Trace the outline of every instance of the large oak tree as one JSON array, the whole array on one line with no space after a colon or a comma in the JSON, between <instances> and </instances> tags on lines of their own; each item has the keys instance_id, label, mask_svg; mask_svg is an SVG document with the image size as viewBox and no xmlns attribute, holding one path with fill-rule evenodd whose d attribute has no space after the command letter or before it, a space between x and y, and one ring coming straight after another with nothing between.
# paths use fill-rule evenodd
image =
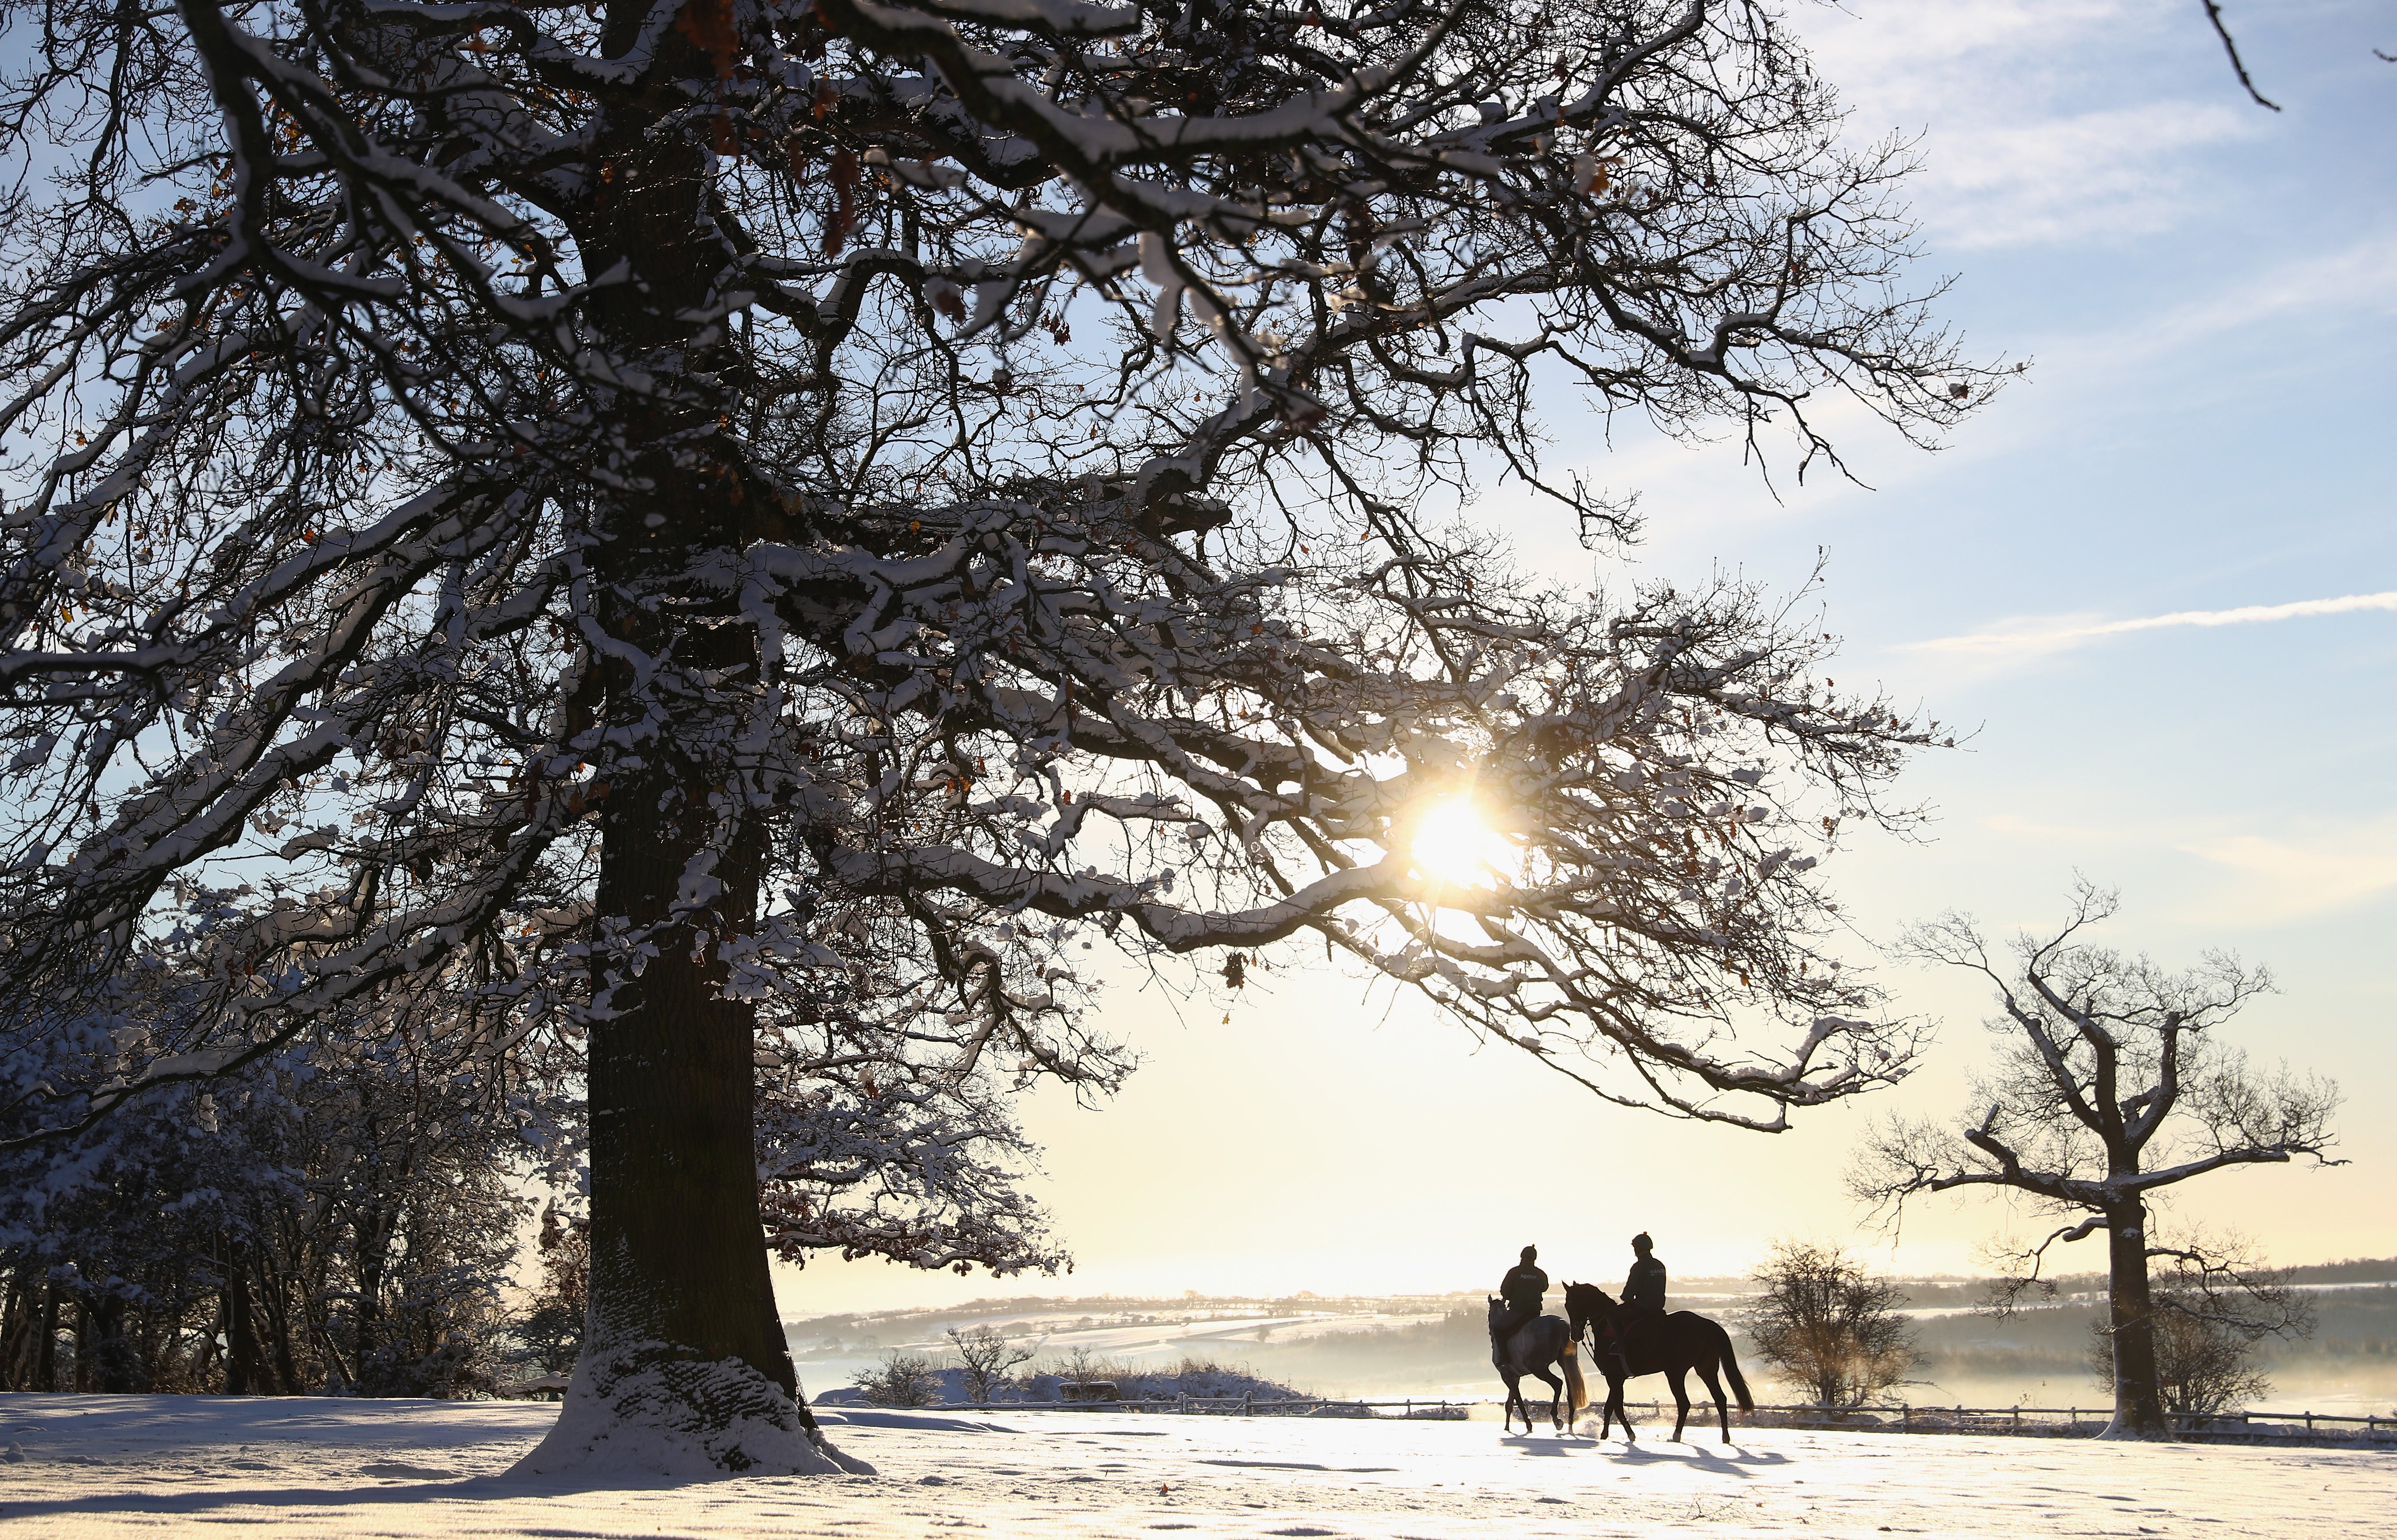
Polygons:
<instances>
[{"instance_id":1,"label":"large oak tree","mask_svg":"<svg viewBox=\"0 0 2397 1540\"><path fill-rule=\"evenodd\" d=\"M185 0L165 7L25 0L7 8L22 61L0 105L18 174L0 229L0 429L6 429L0 988L43 1004L9 1030L89 1037L86 1071L18 1082L19 1138L55 1137L155 1083L227 1073L308 1030L449 991L458 1065L510 1117L512 1053L539 1038L580 1055L589 1105L592 1278L586 1349L542 1470L603 1458L697 1470L824 1468L777 1326L761 1234L935 1262L1038 1260L1038 1228L1010 1206L1008 1094L1046 1078L1104 1093L1131 1061L1086 1012L1093 940L1155 964L1204 954L1231 984L1252 951L1299 936L1425 993L1490 1037L1622 1104L1760 1129L1904 1074L1913 1037L1817 944L1830 922L1810 854L1933 730L1828 681L1813 617L1735 583L1584 595L1522 581L1453 512L1464 489L1510 477L1601 544L1633 533L1632 513L1543 461L1535 383L1681 435L1722 430L1835 464L1813 412L1826 392L1922 436L1961 413L1980 382L1905 289L1899 147L1841 148L1834 100L1768 7L1734 0L1164 0L1110 7L1059 0ZM220 915L172 1019L135 1020L114 984L204 891ZM1487 884L1442 885L1410 852L1426 814L1468 797L1508 844ZM897 1172L891 1207L823 1205Z\"/></svg>"}]
</instances>

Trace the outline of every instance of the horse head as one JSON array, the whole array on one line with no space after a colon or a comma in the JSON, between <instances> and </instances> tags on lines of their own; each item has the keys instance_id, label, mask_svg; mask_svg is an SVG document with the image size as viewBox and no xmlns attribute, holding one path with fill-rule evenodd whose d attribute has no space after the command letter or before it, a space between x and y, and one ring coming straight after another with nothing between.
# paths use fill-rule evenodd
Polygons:
<instances>
[{"instance_id":1,"label":"horse head","mask_svg":"<svg viewBox=\"0 0 2397 1540\"><path fill-rule=\"evenodd\" d=\"M1563 1290L1570 1327L1576 1339L1582 1337L1588 1329L1612 1318L1617 1307L1617 1302L1596 1284L1567 1282Z\"/></svg>"}]
</instances>

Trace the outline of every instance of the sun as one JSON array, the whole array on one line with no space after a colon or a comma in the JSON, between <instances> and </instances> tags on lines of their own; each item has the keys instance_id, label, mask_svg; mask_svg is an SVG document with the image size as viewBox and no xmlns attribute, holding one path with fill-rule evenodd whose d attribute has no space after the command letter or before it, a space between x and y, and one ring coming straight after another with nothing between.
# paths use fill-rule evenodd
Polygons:
<instances>
[{"instance_id":1,"label":"sun","mask_svg":"<svg viewBox=\"0 0 2397 1540\"><path fill-rule=\"evenodd\" d=\"M1423 877L1452 886L1493 887L1495 880L1493 862L1504 853L1504 845L1468 797L1458 796L1442 799L1419 818L1409 850L1413 861Z\"/></svg>"}]
</instances>

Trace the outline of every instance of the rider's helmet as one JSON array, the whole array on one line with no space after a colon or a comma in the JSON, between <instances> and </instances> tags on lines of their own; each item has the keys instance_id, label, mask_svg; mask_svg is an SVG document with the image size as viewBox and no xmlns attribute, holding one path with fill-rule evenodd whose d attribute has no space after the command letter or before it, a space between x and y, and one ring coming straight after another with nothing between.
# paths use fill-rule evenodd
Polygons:
<instances>
[{"instance_id":1,"label":"rider's helmet","mask_svg":"<svg viewBox=\"0 0 2397 1540\"><path fill-rule=\"evenodd\" d=\"M1520 1259L1523 1264L1528 1265L1534 1263L1536 1259L1536 1246L1527 1245L1521 1249Z\"/></svg>"},{"instance_id":2,"label":"rider's helmet","mask_svg":"<svg viewBox=\"0 0 2397 1540\"><path fill-rule=\"evenodd\" d=\"M1643 1252L1653 1249L1653 1241L1650 1236L1644 1231L1633 1237L1630 1243L1635 1251Z\"/></svg>"}]
</instances>

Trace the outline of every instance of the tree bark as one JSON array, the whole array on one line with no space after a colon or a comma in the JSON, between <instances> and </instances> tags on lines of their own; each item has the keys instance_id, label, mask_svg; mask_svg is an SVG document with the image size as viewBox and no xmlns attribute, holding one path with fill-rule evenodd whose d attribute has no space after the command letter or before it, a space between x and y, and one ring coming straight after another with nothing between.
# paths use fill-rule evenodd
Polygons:
<instances>
[{"instance_id":1,"label":"tree bark","mask_svg":"<svg viewBox=\"0 0 2397 1540\"><path fill-rule=\"evenodd\" d=\"M392 1215L382 1204L369 1200L356 1214L354 1225L358 1294L353 1317L354 1335L352 1356L359 1388L370 1394L380 1387L375 1384L374 1359L381 1343L381 1305L393 1225ZM373 1119L367 1120L365 1131L370 1162L378 1162L380 1132Z\"/></svg>"},{"instance_id":2,"label":"tree bark","mask_svg":"<svg viewBox=\"0 0 2397 1540\"><path fill-rule=\"evenodd\" d=\"M2109 1248L2109 1333L2113 1350L2115 1407L2106 1438L2169 1438L2171 1430L2161 1402L2148 1264L2144 1204L2135 1203L2107 1211Z\"/></svg>"},{"instance_id":3,"label":"tree bark","mask_svg":"<svg viewBox=\"0 0 2397 1540\"><path fill-rule=\"evenodd\" d=\"M5 1296L5 1309L0 1309L0 1392L15 1391L30 1387L23 1383L27 1377L32 1322L36 1311L33 1290L26 1280L24 1269L11 1269Z\"/></svg>"},{"instance_id":4,"label":"tree bark","mask_svg":"<svg viewBox=\"0 0 2397 1540\"><path fill-rule=\"evenodd\" d=\"M54 1281L47 1281L43 1287L44 1295L36 1330L37 1335L33 1349L33 1377L27 1388L45 1392L58 1389L56 1355L60 1293L60 1286Z\"/></svg>"},{"instance_id":5,"label":"tree bark","mask_svg":"<svg viewBox=\"0 0 2397 1540\"><path fill-rule=\"evenodd\" d=\"M268 1327L272 1334L273 1361L278 1381L277 1393L287 1395L301 1394L301 1384L292 1346L288 1295L280 1279L271 1278L262 1267L260 1278Z\"/></svg>"},{"instance_id":6,"label":"tree bark","mask_svg":"<svg viewBox=\"0 0 2397 1540\"><path fill-rule=\"evenodd\" d=\"M74 1307L74 1342L71 1371L71 1388L77 1393L90 1393L96 1388L95 1375L98 1332L92 1302L87 1294L77 1293L73 1301Z\"/></svg>"},{"instance_id":7,"label":"tree bark","mask_svg":"<svg viewBox=\"0 0 2397 1540\"><path fill-rule=\"evenodd\" d=\"M127 1303L122 1296L112 1293L83 1302L78 1314L84 1329L78 1334L78 1381L86 1379L81 1366L87 1354L89 1359L88 1386L104 1395L136 1393L148 1388L138 1350L127 1329Z\"/></svg>"},{"instance_id":8,"label":"tree bark","mask_svg":"<svg viewBox=\"0 0 2397 1540\"><path fill-rule=\"evenodd\" d=\"M696 927L669 924L641 975L618 990L609 1018L593 1025L589 1080L592 1126L591 1327L609 1339L634 1333L708 1359L739 1359L793 1396L797 1378L776 1317L758 1207L754 1131L753 1012L745 1003L719 998L724 969ZM646 776L609 797L598 900L600 912L647 925L667 918L688 861L704 849L704 790ZM715 913L721 926L740 926L755 916L755 862L736 861L716 872L728 890Z\"/></svg>"},{"instance_id":9,"label":"tree bark","mask_svg":"<svg viewBox=\"0 0 2397 1540\"><path fill-rule=\"evenodd\" d=\"M234 1248L228 1253L221 1312L225 1346L224 1394L242 1396L257 1393L261 1379L260 1348L256 1334L248 1279L245 1273L240 1248Z\"/></svg>"}]
</instances>

